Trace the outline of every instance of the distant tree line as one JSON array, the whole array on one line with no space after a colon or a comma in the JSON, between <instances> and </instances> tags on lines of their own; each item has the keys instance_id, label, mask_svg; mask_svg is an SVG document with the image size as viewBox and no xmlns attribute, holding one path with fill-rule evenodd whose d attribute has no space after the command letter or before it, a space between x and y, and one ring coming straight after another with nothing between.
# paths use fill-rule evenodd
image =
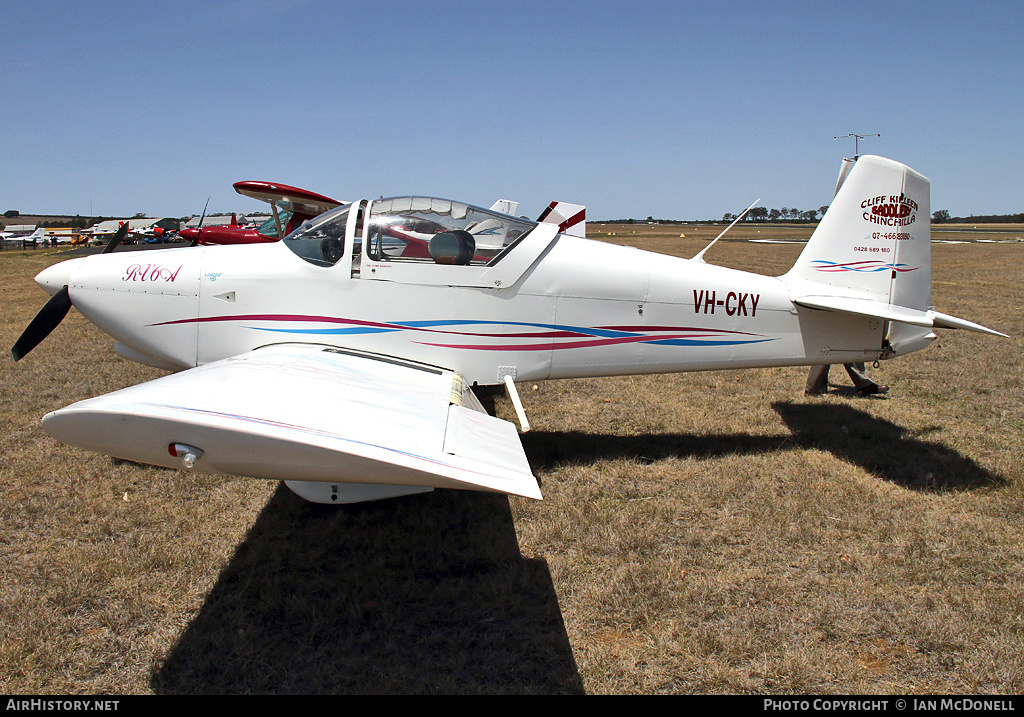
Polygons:
<instances>
[{"instance_id":1,"label":"distant tree line","mask_svg":"<svg viewBox=\"0 0 1024 717\"><path fill-rule=\"evenodd\" d=\"M52 220L44 220L37 225L44 228L58 227L63 228L78 228L82 229L93 226L107 220L109 218L104 216L90 217L64 215ZM16 219L23 216L18 210L8 210L2 215L8 219ZM35 215L24 215L24 217L31 217Z\"/></svg>"},{"instance_id":2,"label":"distant tree line","mask_svg":"<svg viewBox=\"0 0 1024 717\"><path fill-rule=\"evenodd\" d=\"M777 222L781 221L792 222L814 222L824 215L828 208L827 204L817 209L803 210L796 208L782 207L781 209L762 207L753 207L745 216L743 220L753 222L763 221ZM730 222L736 220L737 214L725 213L722 220Z\"/></svg>"},{"instance_id":3,"label":"distant tree line","mask_svg":"<svg viewBox=\"0 0 1024 717\"><path fill-rule=\"evenodd\" d=\"M40 224L43 228L57 227L78 228L85 228L99 222L97 221L88 221L83 217L77 216L68 220L54 221L45 221Z\"/></svg>"},{"instance_id":4,"label":"distant tree line","mask_svg":"<svg viewBox=\"0 0 1024 717\"><path fill-rule=\"evenodd\" d=\"M795 208L784 207L780 209L763 207L755 207L749 210L742 220L746 222L768 222L811 223L821 220L830 206L826 205L814 210L802 210ZM952 217L948 210L938 210L932 214L932 223L1024 223L1024 213L993 215L972 215L968 217ZM736 219L737 214L725 213L720 220L692 220L658 219L648 216L645 223L670 224L714 224L720 221L731 222ZM629 218L630 219L602 220L609 223L644 223L644 220Z\"/></svg>"},{"instance_id":5,"label":"distant tree line","mask_svg":"<svg viewBox=\"0 0 1024 717\"><path fill-rule=\"evenodd\" d=\"M997 215L972 215L968 217L952 217L948 210L938 210L932 214L932 223L1024 223L1024 213Z\"/></svg>"}]
</instances>

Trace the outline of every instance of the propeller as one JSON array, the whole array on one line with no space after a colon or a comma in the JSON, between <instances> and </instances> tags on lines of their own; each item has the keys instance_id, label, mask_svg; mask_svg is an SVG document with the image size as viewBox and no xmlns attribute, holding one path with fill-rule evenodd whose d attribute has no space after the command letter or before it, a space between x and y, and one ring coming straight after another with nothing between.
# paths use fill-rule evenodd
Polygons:
<instances>
[{"instance_id":1,"label":"propeller","mask_svg":"<svg viewBox=\"0 0 1024 717\"><path fill-rule=\"evenodd\" d=\"M202 214L197 233L191 244L192 248L198 245L201 234L206 212L207 210L210 199L209 196L207 202L204 208L204 210Z\"/></svg>"},{"instance_id":2,"label":"propeller","mask_svg":"<svg viewBox=\"0 0 1024 717\"><path fill-rule=\"evenodd\" d=\"M14 360L18 361L26 355L51 333L60 323L68 312L72 305L69 293L69 287L66 285L51 297L25 330L11 349Z\"/></svg>"},{"instance_id":3,"label":"propeller","mask_svg":"<svg viewBox=\"0 0 1024 717\"><path fill-rule=\"evenodd\" d=\"M113 252L116 247L123 241L130 227L129 223L126 222L120 226L118 230L100 253L104 254Z\"/></svg>"}]
</instances>

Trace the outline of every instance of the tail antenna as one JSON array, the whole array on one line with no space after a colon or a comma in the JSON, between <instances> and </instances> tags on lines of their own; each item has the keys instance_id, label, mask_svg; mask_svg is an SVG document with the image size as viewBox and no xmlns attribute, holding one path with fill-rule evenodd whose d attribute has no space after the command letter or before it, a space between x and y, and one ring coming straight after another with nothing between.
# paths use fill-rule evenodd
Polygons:
<instances>
[{"instance_id":1,"label":"tail antenna","mask_svg":"<svg viewBox=\"0 0 1024 717\"><path fill-rule=\"evenodd\" d=\"M855 138L855 153L853 158L855 162L859 157L859 141L867 137L880 137L880 134L860 135L852 133L844 136L835 136L833 139Z\"/></svg>"}]
</instances>

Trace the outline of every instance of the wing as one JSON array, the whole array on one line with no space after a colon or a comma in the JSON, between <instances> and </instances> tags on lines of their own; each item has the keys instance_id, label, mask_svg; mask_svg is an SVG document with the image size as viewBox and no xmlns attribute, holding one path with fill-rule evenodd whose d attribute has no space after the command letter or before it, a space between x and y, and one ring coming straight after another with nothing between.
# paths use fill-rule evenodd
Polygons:
<instances>
[{"instance_id":1,"label":"wing","mask_svg":"<svg viewBox=\"0 0 1024 717\"><path fill-rule=\"evenodd\" d=\"M43 428L62 442L125 459L182 469L184 454L197 470L275 480L490 491L542 498L514 425L463 405L462 378L452 371L398 358L319 345L283 344L264 348L80 402L44 416Z\"/></svg>"}]
</instances>

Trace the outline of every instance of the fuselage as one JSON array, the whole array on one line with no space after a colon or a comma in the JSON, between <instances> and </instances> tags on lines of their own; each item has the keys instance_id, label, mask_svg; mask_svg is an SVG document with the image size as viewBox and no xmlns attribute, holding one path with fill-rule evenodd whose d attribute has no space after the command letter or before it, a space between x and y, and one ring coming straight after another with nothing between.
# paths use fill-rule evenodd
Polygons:
<instances>
[{"instance_id":1,"label":"fuselage","mask_svg":"<svg viewBox=\"0 0 1024 717\"><path fill-rule=\"evenodd\" d=\"M509 373L516 381L876 360L882 354L884 321L796 307L783 280L597 241L536 231L488 265L443 266L427 261L394 261L372 251L368 232L349 220L343 254L333 265L312 264L282 242L226 247L192 247L149 252L111 253L68 262L41 273L39 282L55 290L65 283L78 310L122 345L121 355L168 368L186 368L230 357L264 345L299 341L353 348L430 363L461 373L471 384L497 384Z\"/></svg>"}]
</instances>

